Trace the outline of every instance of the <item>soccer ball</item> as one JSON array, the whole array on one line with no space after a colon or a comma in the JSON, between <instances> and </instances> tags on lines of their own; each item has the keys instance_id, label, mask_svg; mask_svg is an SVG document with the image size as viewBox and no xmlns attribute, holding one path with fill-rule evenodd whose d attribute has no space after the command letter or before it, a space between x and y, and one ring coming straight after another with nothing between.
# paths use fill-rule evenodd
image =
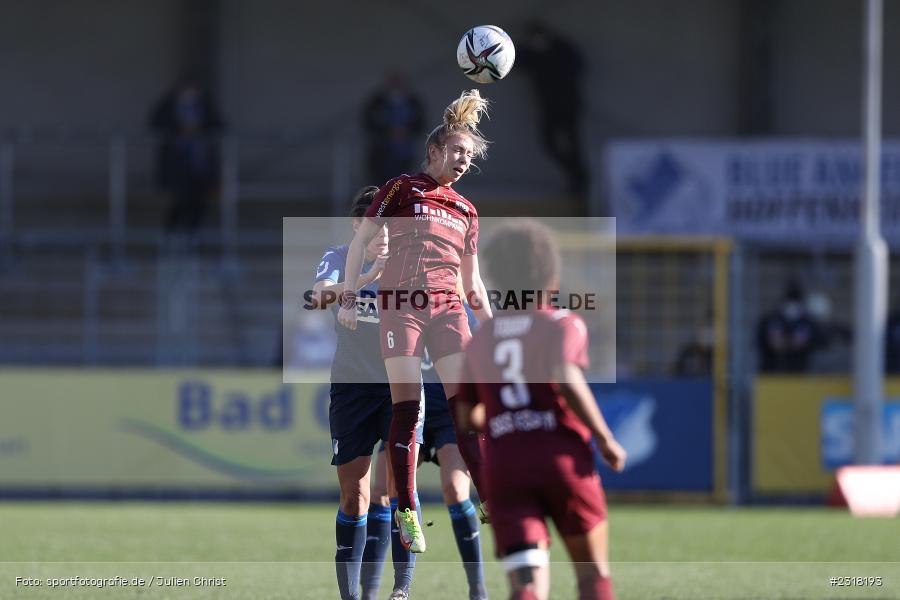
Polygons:
<instances>
[{"instance_id":1,"label":"soccer ball","mask_svg":"<svg viewBox=\"0 0 900 600\"><path fill-rule=\"evenodd\" d=\"M501 79L507 75L513 66L515 59L515 49L511 39L501 28L491 25L473 27L464 34L458 46L457 53L458 64L466 76L479 83L490 83Z\"/></svg>"}]
</instances>

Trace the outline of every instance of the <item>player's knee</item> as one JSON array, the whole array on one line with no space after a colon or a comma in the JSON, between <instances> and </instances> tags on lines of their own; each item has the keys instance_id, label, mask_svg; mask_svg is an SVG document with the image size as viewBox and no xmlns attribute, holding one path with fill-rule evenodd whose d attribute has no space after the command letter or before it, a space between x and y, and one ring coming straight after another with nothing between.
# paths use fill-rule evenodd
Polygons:
<instances>
[{"instance_id":1,"label":"player's knee","mask_svg":"<svg viewBox=\"0 0 900 600\"><path fill-rule=\"evenodd\" d=\"M469 489L469 483L467 479L464 487L461 482L451 478L449 481L442 481L442 493L446 504L458 504L470 498Z\"/></svg>"},{"instance_id":2,"label":"player's knee","mask_svg":"<svg viewBox=\"0 0 900 600\"><path fill-rule=\"evenodd\" d=\"M340 505L343 512L348 515L358 516L367 513L370 501L369 491L358 486L347 489L342 489Z\"/></svg>"},{"instance_id":3,"label":"player's knee","mask_svg":"<svg viewBox=\"0 0 900 600\"><path fill-rule=\"evenodd\" d=\"M451 483L442 485L442 493L445 503L449 505L452 504L456 504L461 502L464 500L459 498L456 487Z\"/></svg>"},{"instance_id":4,"label":"player's knee","mask_svg":"<svg viewBox=\"0 0 900 600\"><path fill-rule=\"evenodd\" d=\"M534 569L545 567L549 564L549 555L546 549L539 548L537 544L529 544L511 550L506 553L503 559L504 569L508 574L515 574L518 576L530 576ZM523 584L529 581L522 581Z\"/></svg>"},{"instance_id":5,"label":"player's knee","mask_svg":"<svg viewBox=\"0 0 900 600\"><path fill-rule=\"evenodd\" d=\"M507 554L503 559L505 568L510 583L511 593L510 600L540 600L538 580L538 574L541 569L546 569L549 562L549 557L547 551L539 548L535 545L528 545Z\"/></svg>"}]
</instances>

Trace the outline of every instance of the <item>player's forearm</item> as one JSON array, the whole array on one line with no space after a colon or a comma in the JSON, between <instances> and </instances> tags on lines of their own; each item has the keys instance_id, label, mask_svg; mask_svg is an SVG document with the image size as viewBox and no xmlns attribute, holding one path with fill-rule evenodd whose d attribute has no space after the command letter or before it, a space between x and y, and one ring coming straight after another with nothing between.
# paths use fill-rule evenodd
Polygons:
<instances>
[{"instance_id":1,"label":"player's forearm","mask_svg":"<svg viewBox=\"0 0 900 600\"><path fill-rule=\"evenodd\" d=\"M559 388L567 403L576 415L591 431L594 436L602 443L614 440L613 435L600 411L592 392L579 369L573 365L568 365L563 370L558 380Z\"/></svg>"},{"instance_id":2,"label":"player's forearm","mask_svg":"<svg viewBox=\"0 0 900 600\"><path fill-rule=\"evenodd\" d=\"M613 435L600 411L588 386L584 383L582 390L577 384L570 387L570 394L563 390L563 394L573 411L588 427L594 436L602 443L614 440Z\"/></svg>"},{"instance_id":3,"label":"player's forearm","mask_svg":"<svg viewBox=\"0 0 900 600\"><path fill-rule=\"evenodd\" d=\"M469 288L465 290L466 296L469 300L474 313L479 323L483 323L488 319L492 318L492 313L486 289L480 277L476 281L471 282Z\"/></svg>"},{"instance_id":4,"label":"player's forearm","mask_svg":"<svg viewBox=\"0 0 900 600\"><path fill-rule=\"evenodd\" d=\"M314 285L313 290L313 302L317 308L325 308L339 298L344 289L344 283L325 283L319 282ZM330 293L325 294L326 291Z\"/></svg>"},{"instance_id":5,"label":"player's forearm","mask_svg":"<svg viewBox=\"0 0 900 600\"><path fill-rule=\"evenodd\" d=\"M351 242L348 249L344 282L344 290L356 291L360 286L360 277L365 251L365 246L357 233Z\"/></svg>"},{"instance_id":6,"label":"player's forearm","mask_svg":"<svg viewBox=\"0 0 900 600\"><path fill-rule=\"evenodd\" d=\"M454 416L460 430L470 430L483 431L485 423L485 410L483 404L472 404L466 401L458 401L455 406L457 411Z\"/></svg>"}]
</instances>

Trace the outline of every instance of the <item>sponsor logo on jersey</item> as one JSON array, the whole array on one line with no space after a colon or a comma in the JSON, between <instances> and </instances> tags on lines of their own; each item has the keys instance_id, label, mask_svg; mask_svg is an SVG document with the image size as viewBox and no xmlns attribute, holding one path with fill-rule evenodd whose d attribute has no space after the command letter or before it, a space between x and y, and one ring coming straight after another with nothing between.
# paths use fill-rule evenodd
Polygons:
<instances>
[{"instance_id":1,"label":"sponsor logo on jersey","mask_svg":"<svg viewBox=\"0 0 900 600\"><path fill-rule=\"evenodd\" d=\"M396 180L382 201L376 213L376 217L381 217L384 211L396 193L401 187L400 180Z\"/></svg>"},{"instance_id":2,"label":"sponsor logo on jersey","mask_svg":"<svg viewBox=\"0 0 900 600\"><path fill-rule=\"evenodd\" d=\"M361 296L357 298L357 320L361 322L365 322L378 324L380 322L378 314L376 298L372 297Z\"/></svg>"},{"instance_id":3,"label":"sponsor logo on jersey","mask_svg":"<svg viewBox=\"0 0 900 600\"><path fill-rule=\"evenodd\" d=\"M431 207L421 203L414 203L415 220L425 220L447 226L461 232L465 233L467 229L467 225L465 221L453 215L446 210L441 208Z\"/></svg>"}]
</instances>

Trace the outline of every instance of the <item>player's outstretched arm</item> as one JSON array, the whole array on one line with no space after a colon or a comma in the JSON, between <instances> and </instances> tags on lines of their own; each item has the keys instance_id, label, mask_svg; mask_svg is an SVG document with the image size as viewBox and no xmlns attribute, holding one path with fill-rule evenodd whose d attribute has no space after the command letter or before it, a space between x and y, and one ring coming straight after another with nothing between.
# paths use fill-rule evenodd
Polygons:
<instances>
[{"instance_id":1,"label":"player's outstretched arm","mask_svg":"<svg viewBox=\"0 0 900 600\"><path fill-rule=\"evenodd\" d=\"M468 300L479 323L483 323L488 319L492 318L492 313L485 286L481 278L477 254L463 255L460 268L461 281L465 295Z\"/></svg>"},{"instance_id":2,"label":"player's outstretched arm","mask_svg":"<svg viewBox=\"0 0 900 600\"><path fill-rule=\"evenodd\" d=\"M581 368L573 363L567 362L554 368L553 375L566 402L573 411L589 428L597 440L600 452L604 459L611 468L620 472L625 468L626 453L623 447L616 441L603 416L585 379Z\"/></svg>"},{"instance_id":3,"label":"player's outstretched arm","mask_svg":"<svg viewBox=\"0 0 900 600\"><path fill-rule=\"evenodd\" d=\"M363 219L348 249L345 271L344 291L355 293L360 286L360 275L365 255L365 249L368 244L381 229L381 226L368 219ZM338 313L338 320L340 324L355 331L357 323L356 307L355 302L345 302Z\"/></svg>"}]
</instances>

